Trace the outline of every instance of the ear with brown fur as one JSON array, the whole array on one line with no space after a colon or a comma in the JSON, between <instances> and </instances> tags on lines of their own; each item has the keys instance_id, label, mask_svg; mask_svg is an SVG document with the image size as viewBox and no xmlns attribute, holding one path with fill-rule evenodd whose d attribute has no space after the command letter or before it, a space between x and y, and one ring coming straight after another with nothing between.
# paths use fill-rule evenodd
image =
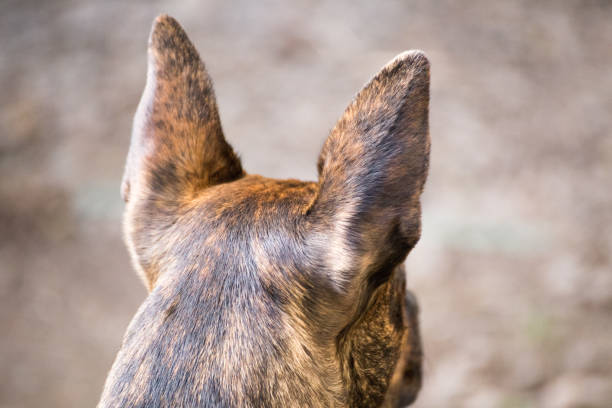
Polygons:
<instances>
[{"instance_id":1,"label":"ear with brown fur","mask_svg":"<svg viewBox=\"0 0 612 408\"><path fill-rule=\"evenodd\" d=\"M179 195L192 193L199 189L212 185L233 180L242 176L243 172L240 162L223 135L211 80L195 48L178 22L168 15L161 15L154 22L149 41L147 82L134 121L131 144L122 187L122 194L126 202L136 196L165 200L175 200Z\"/></svg>"},{"instance_id":2,"label":"ear with brown fur","mask_svg":"<svg viewBox=\"0 0 612 408\"><path fill-rule=\"evenodd\" d=\"M167 15L161 15L154 21L149 41L147 82L134 121L131 143L122 186L122 195L127 203L124 219L125 239L135 267L143 279L148 289L152 290L162 272L169 248L168 229L174 225L181 204L187 202L200 191L210 186L235 180L245 175L240 162L223 135L211 80L196 50L177 21Z\"/></svg>"},{"instance_id":3,"label":"ear with brown fur","mask_svg":"<svg viewBox=\"0 0 612 408\"><path fill-rule=\"evenodd\" d=\"M354 294L353 290L372 289L389 278L395 266L401 262L420 237L420 197L427 177L430 145L428 127L429 81L429 62L421 51L409 51L399 55L386 66L361 90L332 131L323 148L318 162L319 178L319 192L309 211L318 225L318 229L325 241L326 265L332 280L340 292Z\"/></svg>"}]
</instances>

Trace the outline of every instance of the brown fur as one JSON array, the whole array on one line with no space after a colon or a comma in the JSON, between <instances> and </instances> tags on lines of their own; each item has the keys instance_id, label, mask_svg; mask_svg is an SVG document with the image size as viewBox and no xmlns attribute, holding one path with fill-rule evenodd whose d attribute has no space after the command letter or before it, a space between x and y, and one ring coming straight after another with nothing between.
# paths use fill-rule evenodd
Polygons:
<instances>
[{"instance_id":1,"label":"brown fur","mask_svg":"<svg viewBox=\"0 0 612 408\"><path fill-rule=\"evenodd\" d=\"M178 23L169 16L159 16L150 36L147 84L136 115L122 190L126 203L125 236L132 258L150 293L132 321L106 383L99 407L290 406L339 406L365 407L406 405L415 399L421 384L421 357L416 300L406 289L402 262L420 237L420 196L426 179L429 153L428 116L429 66L424 54L414 51L398 55L358 94L327 139L318 161L319 182L269 179L245 173L223 134L210 78L197 52Z\"/></svg>"}]
</instances>

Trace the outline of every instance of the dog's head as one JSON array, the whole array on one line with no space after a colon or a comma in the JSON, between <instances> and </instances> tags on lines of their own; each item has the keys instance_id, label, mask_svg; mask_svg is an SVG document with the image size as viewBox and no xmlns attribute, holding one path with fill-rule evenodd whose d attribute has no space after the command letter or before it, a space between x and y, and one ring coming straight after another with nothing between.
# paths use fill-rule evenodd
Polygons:
<instances>
[{"instance_id":1,"label":"dog's head","mask_svg":"<svg viewBox=\"0 0 612 408\"><path fill-rule=\"evenodd\" d=\"M169 405L199 401L205 405L332 405L370 406L410 402L419 389L421 357L415 303L406 291L402 262L420 238L420 198L428 171L429 143L428 127L429 65L423 53L412 51L396 56L360 91L329 135L318 160L319 181L276 180L246 174L236 154L224 138L211 81L198 54L179 24L167 15L157 18L150 37L147 84L136 114L122 191L126 203L125 236L134 264L151 292L131 324L102 398L104 404L166 401Z\"/></svg>"}]
</instances>

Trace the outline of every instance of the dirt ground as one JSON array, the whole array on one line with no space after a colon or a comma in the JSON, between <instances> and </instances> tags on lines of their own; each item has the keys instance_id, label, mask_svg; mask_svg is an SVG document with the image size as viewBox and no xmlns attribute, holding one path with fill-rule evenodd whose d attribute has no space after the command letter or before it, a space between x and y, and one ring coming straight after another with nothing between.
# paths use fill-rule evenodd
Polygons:
<instances>
[{"instance_id":1,"label":"dirt ground","mask_svg":"<svg viewBox=\"0 0 612 408\"><path fill-rule=\"evenodd\" d=\"M122 203L119 188L133 115L145 80L147 35L154 16L164 11L180 20L201 52L214 79L226 136L241 155L247 171L274 177L316 178L316 156L330 128L358 89L394 55L411 47L425 50L432 63L431 131L432 141L431 171L424 197L423 237L407 261L409 284L419 297L426 356L425 383L416 407L612 407L612 20L612 5L606 1L432 1L368 2L364 1L226 2L221 0L201 2L37 1L3 0L0 15L0 328L0 407L94 407L127 324L147 293L133 271L121 238Z\"/></svg>"}]
</instances>

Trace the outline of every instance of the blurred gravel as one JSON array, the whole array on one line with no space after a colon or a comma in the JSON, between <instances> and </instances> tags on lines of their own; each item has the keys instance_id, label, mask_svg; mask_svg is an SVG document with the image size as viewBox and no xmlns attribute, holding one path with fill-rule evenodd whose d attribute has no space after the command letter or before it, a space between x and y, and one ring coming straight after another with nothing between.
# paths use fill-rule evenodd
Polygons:
<instances>
[{"instance_id":1,"label":"blurred gravel","mask_svg":"<svg viewBox=\"0 0 612 408\"><path fill-rule=\"evenodd\" d=\"M119 185L128 144L131 120L145 81L147 35L154 16L165 11L181 21L200 51L214 79L226 136L242 156L246 170L271 177L316 178L315 159L329 129L361 86L396 53L413 48L425 49L432 62L431 136L432 144L431 170L424 199L423 238L408 259L409 283L420 298L426 356L425 385L416 407L610 407L612 403L612 97L612 3L605 1L435 1L367 2L356 1L237 2L211 1L157 2L3 0L0 10L0 253L0 407L94 407L127 324L146 293L133 271L121 239Z\"/></svg>"}]
</instances>

